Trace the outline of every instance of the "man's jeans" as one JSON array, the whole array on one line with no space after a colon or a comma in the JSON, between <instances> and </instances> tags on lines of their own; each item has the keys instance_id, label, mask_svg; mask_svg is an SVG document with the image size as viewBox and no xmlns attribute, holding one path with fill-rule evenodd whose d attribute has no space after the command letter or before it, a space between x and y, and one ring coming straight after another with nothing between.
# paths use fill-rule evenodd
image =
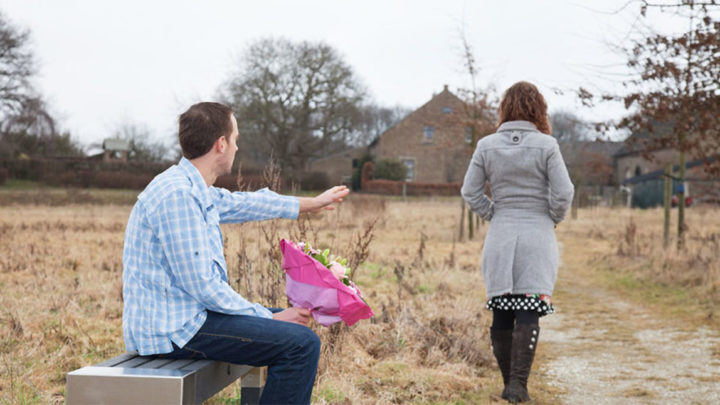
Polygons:
<instances>
[{"instance_id":1,"label":"man's jeans","mask_svg":"<svg viewBox=\"0 0 720 405\"><path fill-rule=\"evenodd\" d=\"M253 316L229 315L208 311L207 319L196 335L182 348L175 347L174 351L162 356L168 358L183 359L187 358L208 359L255 366L268 366L267 380L260 400L260 404L309 404L316 374L320 350L320 340L312 330L302 325ZM274 313L282 310L269 308Z\"/></svg>"}]
</instances>

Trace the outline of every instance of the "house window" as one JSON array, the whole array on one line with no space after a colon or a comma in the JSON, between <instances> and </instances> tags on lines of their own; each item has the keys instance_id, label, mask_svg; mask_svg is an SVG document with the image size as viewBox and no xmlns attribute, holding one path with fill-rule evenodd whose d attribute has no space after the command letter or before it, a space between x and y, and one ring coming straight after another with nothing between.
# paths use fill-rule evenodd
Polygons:
<instances>
[{"instance_id":1,"label":"house window","mask_svg":"<svg viewBox=\"0 0 720 405\"><path fill-rule=\"evenodd\" d=\"M434 134L435 130L434 126L429 125L425 125L424 128L424 142L431 142L434 138Z\"/></svg>"},{"instance_id":2,"label":"house window","mask_svg":"<svg viewBox=\"0 0 720 405\"><path fill-rule=\"evenodd\" d=\"M452 112L452 108L450 107L445 107L442 109L442 113L445 114L450 114Z\"/></svg>"},{"instance_id":3,"label":"house window","mask_svg":"<svg viewBox=\"0 0 720 405\"><path fill-rule=\"evenodd\" d=\"M473 143L472 142L472 127L465 127L465 142L469 144Z\"/></svg>"},{"instance_id":4,"label":"house window","mask_svg":"<svg viewBox=\"0 0 720 405\"><path fill-rule=\"evenodd\" d=\"M640 176L642 174L642 170L640 166L636 166L635 171L635 176Z\"/></svg>"},{"instance_id":5,"label":"house window","mask_svg":"<svg viewBox=\"0 0 720 405\"><path fill-rule=\"evenodd\" d=\"M405 166L407 170L406 182L407 181L413 181L414 179L414 166L415 162L414 159L403 159L402 161Z\"/></svg>"},{"instance_id":6,"label":"house window","mask_svg":"<svg viewBox=\"0 0 720 405\"><path fill-rule=\"evenodd\" d=\"M357 168L359 163L358 159L353 159L352 162L352 168Z\"/></svg>"}]
</instances>

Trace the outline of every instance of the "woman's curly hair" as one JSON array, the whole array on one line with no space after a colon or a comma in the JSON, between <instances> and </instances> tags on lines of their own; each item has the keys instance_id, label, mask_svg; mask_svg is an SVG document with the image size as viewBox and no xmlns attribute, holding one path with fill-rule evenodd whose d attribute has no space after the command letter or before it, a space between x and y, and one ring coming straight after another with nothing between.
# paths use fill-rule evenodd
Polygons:
<instances>
[{"instance_id":1,"label":"woman's curly hair","mask_svg":"<svg viewBox=\"0 0 720 405\"><path fill-rule=\"evenodd\" d=\"M499 124L506 122L519 120L528 121L534 124L540 132L551 135L551 127L548 118L546 101L535 85L525 81L521 81L516 83L506 90L504 94L500 105Z\"/></svg>"}]
</instances>

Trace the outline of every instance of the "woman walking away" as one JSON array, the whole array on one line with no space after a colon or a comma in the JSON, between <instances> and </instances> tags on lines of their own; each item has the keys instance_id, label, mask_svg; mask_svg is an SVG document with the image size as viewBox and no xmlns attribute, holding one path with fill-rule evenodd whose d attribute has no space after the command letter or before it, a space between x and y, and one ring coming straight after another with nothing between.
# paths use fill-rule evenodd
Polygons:
<instances>
[{"instance_id":1,"label":"woman walking away","mask_svg":"<svg viewBox=\"0 0 720 405\"><path fill-rule=\"evenodd\" d=\"M553 227L563 219L572 201L574 190L556 140L550 134L546 102L536 87L529 82L518 82L504 92L500 108L500 125L496 133L482 138L478 143L464 179L462 195L474 212L490 222L482 253L482 270L488 299L487 308L493 310L493 321L490 331L494 354L503 377L504 387L502 397L512 403L530 401L527 384L539 336L539 318L554 311L550 301L557 275L559 254ZM485 195L485 182L490 184L492 199Z\"/></svg>"}]
</instances>

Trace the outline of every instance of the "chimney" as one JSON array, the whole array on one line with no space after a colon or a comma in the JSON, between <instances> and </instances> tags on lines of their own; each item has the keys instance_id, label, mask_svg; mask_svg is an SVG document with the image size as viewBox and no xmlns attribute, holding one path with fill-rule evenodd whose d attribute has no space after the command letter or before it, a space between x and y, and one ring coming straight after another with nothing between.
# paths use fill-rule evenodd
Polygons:
<instances>
[{"instance_id":1,"label":"chimney","mask_svg":"<svg viewBox=\"0 0 720 405\"><path fill-rule=\"evenodd\" d=\"M444 91L448 91L448 85L446 84L444 84Z\"/></svg>"}]
</instances>

